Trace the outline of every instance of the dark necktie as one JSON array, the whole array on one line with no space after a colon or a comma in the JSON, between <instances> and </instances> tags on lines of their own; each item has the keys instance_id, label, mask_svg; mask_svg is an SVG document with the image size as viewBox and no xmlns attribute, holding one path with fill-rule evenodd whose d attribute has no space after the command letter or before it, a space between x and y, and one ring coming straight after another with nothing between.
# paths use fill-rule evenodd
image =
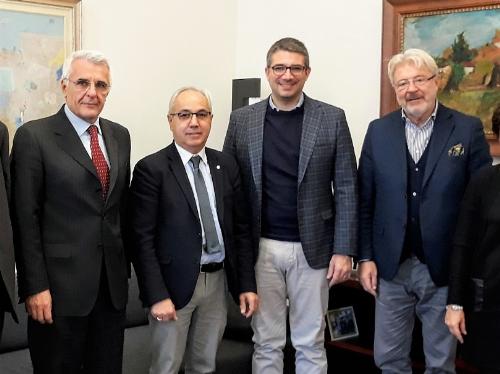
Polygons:
<instances>
[{"instance_id":1,"label":"dark necktie","mask_svg":"<svg viewBox=\"0 0 500 374\"><path fill-rule=\"evenodd\" d=\"M105 201L108 192L110 176L109 178L109 168L102 151L99 145L98 138L98 130L96 125L90 125L87 131L88 131L90 135L90 139L91 157L101 183L102 189L102 197Z\"/></svg>"},{"instance_id":2,"label":"dark necktie","mask_svg":"<svg viewBox=\"0 0 500 374\"><path fill-rule=\"evenodd\" d=\"M210 254L216 253L221 251L221 246L219 242L213 217L208 194L204 179L200 169L199 168L199 164L201 160L200 156L193 156L189 162L194 174L194 182L197 195L202 223L205 234L206 244L206 252Z\"/></svg>"}]
</instances>

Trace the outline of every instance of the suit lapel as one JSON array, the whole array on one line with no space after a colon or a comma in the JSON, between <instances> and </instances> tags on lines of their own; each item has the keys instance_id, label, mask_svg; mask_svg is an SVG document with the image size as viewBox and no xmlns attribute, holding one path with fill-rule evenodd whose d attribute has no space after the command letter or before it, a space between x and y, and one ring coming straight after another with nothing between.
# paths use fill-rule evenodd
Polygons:
<instances>
[{"instance_id":1,"label":"suit lapel","mask_svg":"<svg viewBox=\"0 0 500 374\"><path fill-rule=\"evenodd\" d=\"M109 124L106 120L101 118L100 121L100 125L106 147L106 149L110 165L110 181L109 190L107 196L108 199L114 187L115 186L118 174L118 145L117 141Z\"/></svg>"},{"instance_id":2,"label":"suit lapel","mask_svg":"<svg viewBox=\"0 0 500 374\"><path fill-rule=\"evenodd\" d=\"M169 160L169 167L177 181L190 207L192 212L198 220L199 216L194 196L194 192L191 187L186 171L185 167L182 162L182 160L173 142L167 149L167 156Z\"/></svg>"},{"instance_id":3,"label":"suit lapel","mask_svg":"<svg viewBox=\"0 0 500 374\"><path fill-rule=\"evenodd\" d=\"M68 154L98 179L97 173L94 165L90 157L84 147L81 140L69 120L66 116L63 107L56 115L58 121L54 121L53 126L56 142L60 148Z\"/></svg>"},{"instance_id":4,"label":"suit lapel","mask_svg":"<svg viewBox=\"0 0 500 374\"><path fill-rule=\"evenodd\" d=\"M432 134L429 144L429 152L422 184L422 188L424 188L433 172L437 164L437 163L443 152L450 136L455 126L451 118L451 113L444 107L440 105L437 112Z\"/></svg>"},{"instance_id":5,"label":"suit lapel","mask_svg":"<svg viewBox=\"0 0 500 374\"><path fill-rule=\"evenodd\" d=\"M223 171L219 162L217 154L210 149L206 148L206 152L211 175L215 193L215 199L218 217L221 229L222 229L223 225L222 224L224 216L223 191L224 191L223 180Z\"/></svg>"},{"instance_id":6,"label":"suit lapel","mask_svg":"<svg viewBox=\"0 0 500 374\"><path fill-rule=\"evenodd\" d=\"M401 115L401 111L396 111L394 120L389 120L389 126L391 126L391 134L386 138L389 143L390 148L393 152L389 152L390 156L390 160L394 163L393 167L395 171L400 171L399 176L401 185L405 186L405 191L407 184L407 147L405 129L405 121ZM392 156L393 155L401 155L400 157Z\"/></svg>"},{"instance_id":7,"label":"suit lapel","mask_svg":"<svg viewBox=\"0 0 500 374\"><path fill-rule=\"evenodd\" d=\"M304 115L302 127L298 173L298 185L302 182L306 170L313 151L317 136L318 130L322 120L323 112L317 108L317 104L306 96L304 97Z\"/></svg>"},{"instance_id":8,"label":"suit lapel","mask_svg":"<svg viewBox=\"0 0 500 374\"><path fill-rule=\"evenodd\" d=\"M248 125L249 153L249 158L250 160L252 173L259 201L259 206L261 206L262 196L262 162L263 140L263 134L265 115L268 103L268 100L264 100L252 107L253 111L251 112Z\"/></svg>"}]
</instances>

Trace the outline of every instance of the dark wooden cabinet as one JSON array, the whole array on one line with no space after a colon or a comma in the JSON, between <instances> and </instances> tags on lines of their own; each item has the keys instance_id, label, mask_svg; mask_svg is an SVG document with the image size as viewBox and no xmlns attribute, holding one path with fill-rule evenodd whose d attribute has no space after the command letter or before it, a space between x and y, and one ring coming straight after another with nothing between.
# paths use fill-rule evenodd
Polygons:
<instances>
[{"instance_id":1,"label":"dark wooden cabinet","mask_svg":"<svg viewBox=\"0 0 500 374\"><path fill-rule=\"evenodd\" d=\"M334 373L336 368L346 372L381 373L374 365L373 358L374 316L374 298L363 290L357 280L351 280L335 286L330 290L329 310L348 306L352 306L354 311L359 332L359 336L355 338L351 338L343 340L331 341L327 331L326 342L329 366L329 372ZM414 373L423 373L425 369L425 361L422 349L422 342L421 325L417 317L416 319L413 336L412 349L411 355L412 359ZM468 374L477 373L478 371L468 365L458 357L457 362L457 374Z\"/></svg>"}]
</instances>

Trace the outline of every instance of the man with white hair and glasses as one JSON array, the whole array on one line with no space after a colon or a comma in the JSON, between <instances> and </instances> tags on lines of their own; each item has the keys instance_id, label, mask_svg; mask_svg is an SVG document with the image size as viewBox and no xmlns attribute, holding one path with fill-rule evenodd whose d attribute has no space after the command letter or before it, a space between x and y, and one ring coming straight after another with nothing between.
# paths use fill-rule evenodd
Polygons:
<instances>
[{"instance_id":1,"label":"man with white hair and glasses","mask_svg":"<svg viewBox=\"0 0 500 374\"><path fill-rule=\"evenodd\" d=\"M108 61L101 53L93 51L76 51L65 61L61 83L66 102L58 112L52 116L27 123L17 130L12 151L13 221L20 299L25 302L28 315L28 340L34 373L55 374L85 373L99 374L121 373L129 263L125 252L122 227L130 173L130 138L127 129L100 116L111 87L110 67Z\"/></svg>"},{"instance_id":2,"label":"man with white hair and glasses","mask_svg":"<svg viewBox=\"0 0 500 374\"><path fill-rule=\"evenodd\" d=\"M376 363L383 373L412 373L410 354L415 314L422 323L423 345L427 373L455 373L456 341L444 323L445 308L461 308L457 305L446 305L451 247L459 206L467 183L476 171L492 162L480 120L448 108L437 101L439 70L432 57L423 50L411 49L392 57L388 65L388 75L401 108L370 123L363 145L359 166L360 220L359 277L363 288L376 297L374 354Z\"/></svg>"}]
</instances>

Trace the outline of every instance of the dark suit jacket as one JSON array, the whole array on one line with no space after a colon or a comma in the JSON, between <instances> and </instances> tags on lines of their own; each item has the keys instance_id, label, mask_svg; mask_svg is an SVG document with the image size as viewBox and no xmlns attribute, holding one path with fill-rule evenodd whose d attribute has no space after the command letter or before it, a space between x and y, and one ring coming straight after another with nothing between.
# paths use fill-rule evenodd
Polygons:
<instances>
[{"instance_id":1,"label":"dark suit jacket","mask_svg":"<svg viewBox=\"0 0 500 374\"><path fill-rule=\"evenodd\" d=\"M110 184L107 199L103 204L101 196L101 186L93 163L76 132L62 109L55 115L28 123L18 129L14 139L11 168L13 181L13 220L18 268L19 292L22 299L47 289L51 291L54 314L61 316L84 316L90 312L98 294L102 263L105 267L112 301L115 308L124 309L127 299L127 259L122 238L122 216L130 178L130 139L128 131L120 125L101 118L100 123L110 163Z\"/></svg>"},{"instance_id":2,"label":"dark suit jacket","mask_svg":"<svg viewBox=\"0 0 500 374\"><path fill-rule=\"evenodd\" d=\"M420 222L424 257L434 283L439 286L447 285L448 280L451 243L460 204L465 188L472 174L482 167L489 165L492 161L481 123L478 118L468 116L439 104L432 135L428 147L428 153L422 187L420 206ZM380 119L373 121L369 126L361 153L359 170L360 206L360 259L370 259L376 262L379 274L383 279L390 280L394 277L398 269L404 242L407 220L407 171L405 125L400 109ZM460 150L460 144L464 152L453 152L452 147L457 146Z\"/></svg>"},{"instance_id":3,"label":"dark suit jacket","mask_svg":"<svg viewBox=\"0 0 500 374\"><path fill-rule=\"evenodd\" d=\"M184 307L192 297L200 271L202 241L201 226L194 196L186 171L174 143L165 148L139 161L135 167L131 188L131 207L130 216L134 248L134 263L138 276L142 300L145 306L150 306L159 301L170 298L177 309ZM237 165L232 157L206 147L206 153L215 190L217 211L225 247L225 267L229 289L236 301L241 292L256 292L255 277L253 267L254 262L246 207Z\"/></svg>"},{"instance_id":4,"label":"dark suit jacket","mask_svg":"<svg viewBox=\"0 0 500 374\"><path fill-rule=\"evenodd\" d=\"M489 311L493 310L500 311L500 165L481 170L472 180L467 189L461 206L454 238L454 247L451 259L450 280L448 298L449 304L455 304L473 307L472 303L476 302L476 309ZM471 280L473 278L481 281L482 287L477 280L475 285Z\"/></svg>"},{"instance_id":5,"label":"dark suit jacket","mask_svg":"<svg viewBox=\"0 0 500 374\"><path fill-rule=\"evenodd\" d=\"M307 262L313 268L318 269L327 267L333 253L349 255L357 255L357 197L356 164L351 138L343 110L305 96L304 105L304 114L299 159L297 209L301 242ZM224 145L224 151L234 156L240 167L247 200L251 202L252 227L255 250L257 252L261 231L263 131L268 98L256 104L235 110L231 115Z\"/></svg>"},{"instance_id":6,"label":"dark suit jacket","mask_svg":"<svg viewBox=\"0 0 500 374\"><path fill-rule=\"evenodd\" d=\"M9 211L10 187L9 150L9 135L6 126L0 122L0 161L1 165L0 182L0 288L4 288L7 296L5 299L0 300L0 313L4 310L12 313L14 319L18 321L14 310L15 300L15 282L14 251L12 229ZM0 297L4 295L0 289Z\"/></svg>"}]
</instances>

